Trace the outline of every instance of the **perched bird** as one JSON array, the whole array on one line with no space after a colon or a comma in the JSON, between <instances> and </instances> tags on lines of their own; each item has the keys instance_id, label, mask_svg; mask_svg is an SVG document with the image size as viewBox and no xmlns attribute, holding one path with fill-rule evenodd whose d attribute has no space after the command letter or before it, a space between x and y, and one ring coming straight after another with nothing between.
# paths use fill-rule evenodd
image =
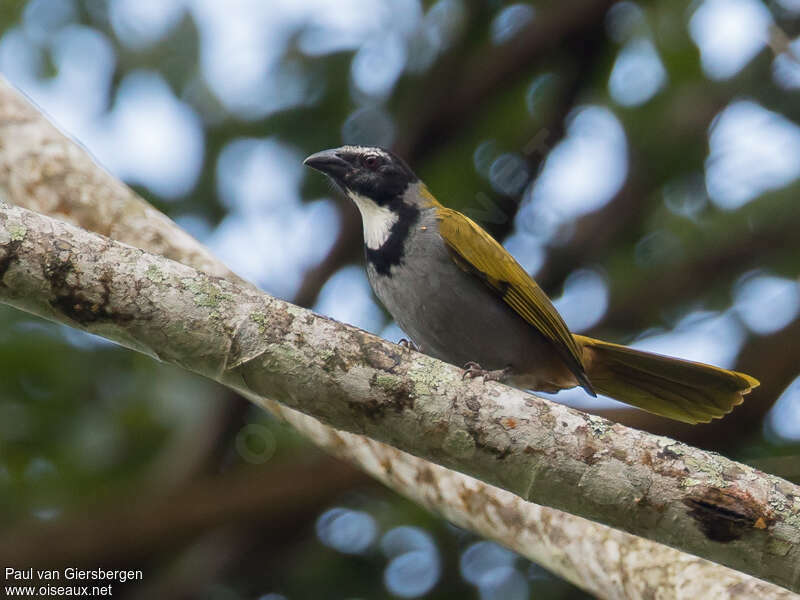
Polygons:
<instances>
[{"instance_id":1,"label":"perched bird","mask_svg":"<svg viewBox=\"0 0 800 600\"><path fill-rule=\"evenodd\" d=\"M403 160L387 150L375 147L346 146L310 155L304 163L328 176L355 204L362 216L368 280L377 296L420 351L467 369L467 374L500 380L516 387L550 392L580 386L593 396L599 393L659 415L692 424L719 418L730 412L759 382L748 375L690 361L649 353L571 333L544 291L499 243L468 217L439 203Z\"/></svg>"}]
</instances>

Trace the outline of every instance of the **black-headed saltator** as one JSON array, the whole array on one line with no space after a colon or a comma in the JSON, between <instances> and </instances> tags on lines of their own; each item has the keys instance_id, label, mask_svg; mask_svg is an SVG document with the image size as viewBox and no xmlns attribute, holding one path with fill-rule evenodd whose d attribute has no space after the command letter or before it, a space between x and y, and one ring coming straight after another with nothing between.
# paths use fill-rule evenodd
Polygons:
<instances>
[{"instance_id":1,"label":"black-headed saltator","mask_svg":"<svg viewBox=\"0 0 800 600\"><path fill-rule=\"evenodd\" d=\"M346 146L310 155L304 163L328 176L356 205L362 217L368 278L375 293L420 351L468 369L469 374L498 379L524 389L551 391L581 386L592 395L599 393L659 415L692 424L719 418L730 412L759 382L748 375L703 364L645 352L571 333L544 291L499 243L468 217L439 203L403 160L387 150L375 147Z\"/></svg>"}]
</instances>

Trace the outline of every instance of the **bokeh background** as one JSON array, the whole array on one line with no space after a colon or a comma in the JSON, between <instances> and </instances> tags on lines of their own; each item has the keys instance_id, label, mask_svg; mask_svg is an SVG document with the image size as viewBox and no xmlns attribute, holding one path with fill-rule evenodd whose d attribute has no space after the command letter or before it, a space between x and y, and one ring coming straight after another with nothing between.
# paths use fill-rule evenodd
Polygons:
<instances>
[{"instance_id":1,"label":"bokeh background","mask_svg":"<svg viewBox=\"0 0 800 600\"><path fill-rule=\"evenodd\" d=\"M345 143L381 144L402 153L443 203L464 211L491 230L547 290L574 331L752 373L763 385L726 420L696 427L684 426L575 391L556 398L640 428L670 435L800 482L800 126L800 2L794 0L504 2L497 0L3 0L0 4L0 71L100 162L207 245L233 269L271 293L396 341L402 334L372 296L363 271L358 213L300 163L306 154ZM314 449L290 430L221 387L76 331L0 306L0 563L143 569L145 582L115 587L115 596L130 598L300 599L479 598L483 600L585 597L579 590L512 553L443 522ZM275 502L274 491L291 481L293 501Z\"/></svg>"}]
</instances>

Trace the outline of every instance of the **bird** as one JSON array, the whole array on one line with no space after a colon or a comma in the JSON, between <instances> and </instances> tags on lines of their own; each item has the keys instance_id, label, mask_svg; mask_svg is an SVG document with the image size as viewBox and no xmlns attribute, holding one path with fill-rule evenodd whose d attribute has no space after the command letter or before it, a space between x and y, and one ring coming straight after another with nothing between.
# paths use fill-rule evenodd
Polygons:
<instances>
[{"instance_id":1,"label":"bird","mask_svg":"<svg viewBox=\"0 0 800 600\"><path fill-rule=\"evenodd\" d=\"M362 218L366 271L372 289L417 350L465 369L465 376L496 380L524 390L552 392L581 386L590 396L601 394L652 413L689 424L705 423L730 413L760 381L747 374L644 351L572 333L544 291L503 246L469 217L440 203L403 160L386 148L348 145L308 155L303 164L324 174L355 204Z\"/></svg>"}]
</instances>

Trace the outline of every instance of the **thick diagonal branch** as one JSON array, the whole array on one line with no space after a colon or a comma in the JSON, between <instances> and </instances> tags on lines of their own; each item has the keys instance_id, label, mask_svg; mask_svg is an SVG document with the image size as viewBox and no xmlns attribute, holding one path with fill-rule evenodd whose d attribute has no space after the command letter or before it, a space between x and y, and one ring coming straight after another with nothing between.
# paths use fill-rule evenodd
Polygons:
<instances>
[{"instance_id":1,"label":"thick diagonal branch","mask_svg":"<svg viewBox=\"0 0 800 600\"><path fill-rule=\"evenodd\" d=\"M675 595L690 598L792 598L796 595L770 584L671 548L550 508L528 503L508 492L362 436L334 430L311 417L271 401L267 406L324 449L351 461L398 492L440 514L460 526L499 541L599 597L635 599L652 597L652 589L672 590ZM62 135L0 77L0 196L18 205L50 213L88 229L94 229L134 245L212 273L224 273L228 270L199 244L150 206L145 219L129 218L146 203L92 162L84 152ZM87 185L64 185L64 179L69 176ZM48 169L29 170L28 165L48 164ZM122 216L98 220L97 214ZM214 263L214 269L207 269L208 259Z\"/></svg>"},{"instance_id":2,"label":"thick diagonal branch","mask_svg":"<svg viewBox=\"0 0 800 600\"><path fill-rule=\"evenodd\" d=\"M492 382L464 380L460 369L255 291L18 207L0 206L0 301L38 315L101 335L132 349L219 381L257 401L269 397L341 430L367 436L504 489L522 498L595 520L713 560L796 590L800 587L800 487L721 457L663 438L630 429Z\"/></svg>"}]
</instances>

